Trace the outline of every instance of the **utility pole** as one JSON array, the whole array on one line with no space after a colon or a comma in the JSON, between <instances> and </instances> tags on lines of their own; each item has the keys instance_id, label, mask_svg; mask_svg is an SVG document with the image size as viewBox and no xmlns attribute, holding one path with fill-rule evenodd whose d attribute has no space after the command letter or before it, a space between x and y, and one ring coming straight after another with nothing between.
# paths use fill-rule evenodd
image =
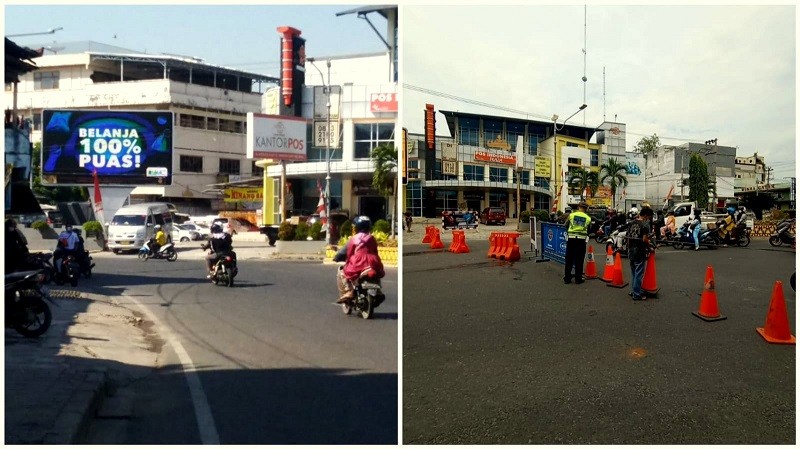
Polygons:
<instances>
[{"instance_id":1,"label":"utility pole","mask_svg":"<svg viewBox=\"0 0 800 449\"><path fill-rule=\"evenodd\" d=\"M774 169L771 167L766 167L765 171L767 172L767 181L766 185L767 185L766 189L769 189L771 184L771 180L772 172Z\"/></svg>"}]
</instances>

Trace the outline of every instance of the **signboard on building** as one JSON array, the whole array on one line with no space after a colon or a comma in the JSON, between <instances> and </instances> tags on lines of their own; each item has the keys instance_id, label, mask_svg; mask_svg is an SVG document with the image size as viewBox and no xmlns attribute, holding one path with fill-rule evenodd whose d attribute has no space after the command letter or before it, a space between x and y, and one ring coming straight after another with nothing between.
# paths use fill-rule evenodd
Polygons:
<instances>
[{"instance_id":1,"label":"signboard on building","mask_svg":"<svg viewBox=\"0 0 800 449\"><path fill-rule=\"evenodd\" d=\"M326 147L326 137L330 137L330 148L339 148L340 144L340 123L337 121L331 121L330 123L332 132L329 134L326 132L328 123L327 121L314 121L314 146L323 148Z\"/></svg>"},{"instance_id":2,"label":"signboard on building","mask_svg":"<svg viewBox=\"0 0 800 449\"><path fill-rule=\"evenodd\" d=\"M496 154L480 151L476 151L474 154L474 160L511 165L516 165L516 157L511 155L506 155ZM537 174L538 177L538 171Z\"/></svg>"},{"instance_id":3,"label":"signboard on building","mask_svg":"<svg viewBox=\"0 0 800 449\"><path fill-rule=\"evenodd\" d=\"M263 199L263 189L260 187L240 187L236 188L230 188L224 189L224 202L261 202Z\"/></svg>"},{"instance_id":4,"label":"signboard on building","mask_svg":"<svg viewBox=\"0 0 800 449\"><path fill-rule=\"evenodd\" d=\"M370 112L397 112L398 110L397 93L372 93L370 96Z\"/></svg>"},{"instance_id":5,"label":"signboard on building","mask_svg":"<svg viewBox=\"0 0 800 449\"><path fill-rule=\"evenodd\" d=\"M135 186L150 184L172 185L172 162L174 114L169 111L43 110L42 115L42 183L46 185L93 185L93 171L97 170L100 184Z\"/></svg>"},{"instance_id":6,"label":"signboard on building","mask_svg":"<svg viewBox=\"0 0 800 449\"><path fill-rule=\"evenodd\" d=\"M276 116L254 113L247 113L247 157L251 159L269 159L289 161L305 161L307 144L306 138L307 126L307 120L303 118L283 116Z\"/></svg>"},{"instance_id":7,"label":"signboard on building","mask_svg":"<svg viewBox=\"0 0 800 449\"><path fill-rule=\"evenodd\" d=\"M455 161L449 161L446 160L442 161L442 174L451 175L457 175L457 162Z\"/></svg>"},{"instance_id":8,"label":"signboard on building","mask_svg":"<svg viewBox=\"0 0 800 449\"><path fill-rule=\"evenodd\" d=\"M536 177L550 178L552 174L551 171L551 162L550 158L538 156L534 157L534 168Z\"/></svg>"},{"instance_id":9,"label":"signboard on building","mask_svg":"<svg viewBox=\"0 0 800 449\"><path fill-rule=\"evenodd\" d=\"M338 121L340 110L341 88L340 86L314 86L313 93L314 97L314 120L326 120L328 116L328 110L327 106L328 100L328 87L330 90L330 115L331 121Z\"/></svg>"},{"instance_id":10,"label":"signboard on building","mask_svg":"<svg viewBox=\"0 0 800 449\"><path fill-rule=\"evenodd\" d=\"M444 142L441 144L442 158L444 160L453 160L453 161L457 160L457 144L449 142Z\"/></svg>"}]
</instances>

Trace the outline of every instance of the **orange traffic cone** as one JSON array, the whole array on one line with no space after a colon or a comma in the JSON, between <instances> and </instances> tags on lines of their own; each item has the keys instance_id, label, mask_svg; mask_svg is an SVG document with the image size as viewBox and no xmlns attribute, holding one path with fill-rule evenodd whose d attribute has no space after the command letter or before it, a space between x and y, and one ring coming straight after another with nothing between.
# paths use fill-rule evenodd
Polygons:
<instances>
[{"instance_id":1,"label":"orange traffic cone","mask_svg":"<svg viewBox=\"0 0 800 449\"><path fill-rule=\"evenodd\" d=\"M791 333L788 320L786 304L781 281L776 281L774 286L770 305L764 328L756 328L757 332L769 343L788 344L796 345L796 339Z\"/></svg>"},{"instance_id":2,"label":"orange traffic cone","mask_svg":"<svg viewBox=\"0 0 800 449\"><path fill-rule=\"evenodd\" d=\"M650 253L647 261L645 270L641 290L650 295L656 295L660 289L657 285L656 276L655 252L654 251Z\"/></svg>"},{"instance_id":3,"label":"orange traffic cone","mask_svg":"<svg viewBox=\"0 0 800 449\"><path fill-rule=\"evenodd\" d=\"M613 277L611 283L606 284L607 286L619 288L623 288L629 284L624 282L623 271L620 253L616 253L615 259L615 263L613 269Z\"/></svg>"},{"instance_id":4,"label":"orange traffic cone","mask_svg":"<svg viewBox=\"0 0 800 449\"><path fill-rule=\"evenodd\" d=\"M598 277L596 268L596 264L594 258L594 253L592 245L588 245L587 261L586 266L584 271L586 279L597 279Z\"/></svg>"},{"instance_id":5,"label":"orange traffic cone","mask_svg":"<svg viewBox=\"0 0 800 449\"><path fill-rule=\"evenodd\" d=\"M727 319L727 317L720 314L718 306L713 273L713 268L709 265L707 268L704 287L698 312L692 312L692 314L706 321L715 321Z\"/></svg>"},{"instance_id":6,"label":"orange traffic cone","mask_svg":"<svg viewBox=\"0 0 800 449\"><path fill-rule=\"evenodd\" d=\"M603 275L600 279L604 282L610 282L613 280L614 266L614 258L613 253L610 246L607 246L606 262Z\"/></svg>"},{"instance_id":7,"label":"orange traffic cone","mask_svg":"<svg viewBox=\"0 0 800 449\"><path fill-rule=\"evenodd\" d=\"M431 249L440 249L444 248L444 245L442 241L441 242L440 232L437 228L433 228L432 236L432 240L430 246Z\"/></svg>"}]
</instances>

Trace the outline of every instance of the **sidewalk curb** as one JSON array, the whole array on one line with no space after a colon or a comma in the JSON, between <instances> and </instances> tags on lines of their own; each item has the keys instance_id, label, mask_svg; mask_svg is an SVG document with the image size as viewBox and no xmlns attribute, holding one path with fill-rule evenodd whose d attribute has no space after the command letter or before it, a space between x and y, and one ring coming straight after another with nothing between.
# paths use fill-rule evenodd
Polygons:
<instances>
[{"instance_id":1,"label":"sidewalk curb","mask_svg":"<svg viewBox=\"0 0 800 449\"><path fill-rule=\"evenodd\" d=\"M99 371L89 371L81 385L72 395L68 403L62 411L53 426L53 430L45 435L42 444L81 444L88 434L89 426L95 415L105 402L110 386L110 378L106 369Z\"/></svg>"}]
</instances>

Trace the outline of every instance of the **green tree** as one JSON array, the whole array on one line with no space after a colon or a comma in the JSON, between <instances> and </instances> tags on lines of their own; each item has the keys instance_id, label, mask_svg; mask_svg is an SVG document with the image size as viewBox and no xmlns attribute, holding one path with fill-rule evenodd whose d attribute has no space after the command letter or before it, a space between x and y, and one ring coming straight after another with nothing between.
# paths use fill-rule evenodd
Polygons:
<instances>
[{"instance_id":1,"label":"green tree","mask_svg":"<svg viewBox=\"0 0 800 449\"><path fill-rule=\"evenodd\" d=\"M568 180L568 184L571 185L576 184L580 189L581 201L585 201L584 193L588 187L593 198L600 184L598 173L593 171L588 170L581 168L579 168L572 171Z\"/></svg>"},{"instance_id":2,"label":"green tree","mask_svg":"<svg viewBox=\"0 0 800 449\"><path fill-rule=\"evenodd\" d=\"M654 134L650 137L646 136L639 140L633 148L634 152L638 152L647 156L657 148L660 146L660 140L656 134Z\"/></svg>"},{"instance_id":3,"label":"green tree","mask_svg":"<svg viewBox=\"0 0 800 449\"><path fill-rule=\"evenodd\" d=\"M381 144L373 149L371 153L371 158L374 164L375 170L373 174L372 186L383 196L387 197L387 205L389 202L389 197L392 193L397 194L397 189L393 188L397 178L392 172L397 167L398 155L398 151L396 147L388 144ZM396 213L391 214L392 219L391 236L394 237L394 222Z\"/></svg>"},{"instance_id":4,"label":"green tree","mask_svg":"<svg viewBox=\"0 0 800 449\"><path fill-rule=\"evenodd\" d=\"M703 159L696 153L691 155L689 163L689 200L697 202L697 208L703 210L708 206L709 187L709 178L707 165Z\"/></svg>"},{"instance_id":5,"label":"green tree","mask_svg":"<svg viewBox=\"0 0 800 449\"><path fill-rule=\"evenodd\" d=\"M38 142L34 144L32 159L33 192L36 196L44 198L48 203L53 204L60 202L75 202L88 201L89 196L87 187L73 186L62 186L50 187L42 185L41 178L41 143Z\"/></svg>"},{"instance_id":6,"label":"green tree","mask_svg":"<svg viewBox=\"0 0 800 449\"><path fill-rule=\"evenodd\" d=\"M626 166L620 163L614 158L609 158L607 162L600 167L600 184L608 184L611 190L613 207L616 208L616 192L619 187L625 188L629 184L626 175Z\"/></svg>"}]
</instances>

